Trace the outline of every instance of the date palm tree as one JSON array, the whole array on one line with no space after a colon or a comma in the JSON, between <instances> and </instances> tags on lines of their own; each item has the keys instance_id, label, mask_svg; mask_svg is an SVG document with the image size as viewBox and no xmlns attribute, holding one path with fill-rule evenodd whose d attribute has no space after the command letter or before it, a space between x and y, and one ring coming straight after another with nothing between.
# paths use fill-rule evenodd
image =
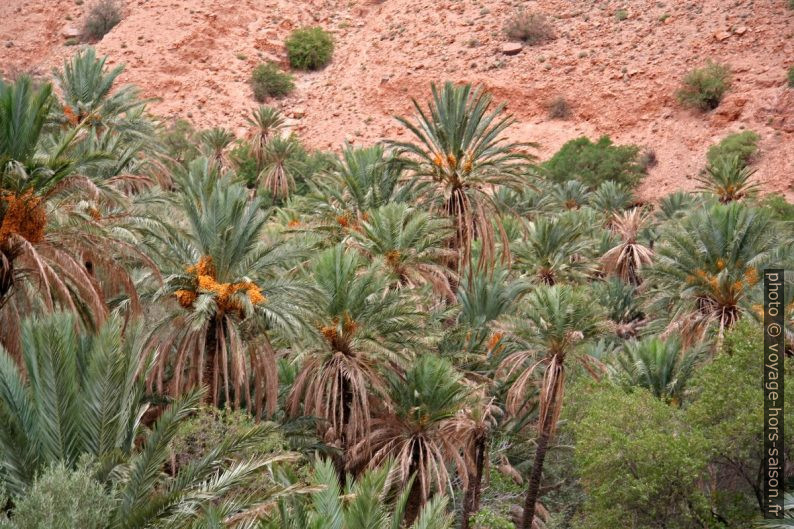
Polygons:
<instances>
[{"instance_id":1,"label":"date palm tree","mask_svg":"<svg viewBox=\"0 0 794 529\"><path fill-rule=\"evenodd\" d=\"M591 256L593 252L593 243L588 236L592 229L585 219L574 212L570 212L556 217L545 216L539 217L528 224L525 237L514 245L514 268L535 284L553 285L562 282L575 282L583 280L593 273L596 268Z\"/></svg>"},{"instance_id":2,"label":"date palm tree","mask_svg":"<svg viewBox=\"0 0 794 529\"><path fill-rule=\"evenodd\" d=\"M195 392L171 404L147 433L140 423L147 406L142 400L146 374L151 367L153 358L145 348L141 333L127 327L123 338L120 318L109 319L96 335L76 333L76 318L69 313L54 313L43 318L26 320L23 329L24 372L4 350L0 347L0 415L3 427L0 431L0 479L5 489L17 496L25 494L40 470L57 463L74 469L86 455L97 460L97 478L109 484L114 506L107 514L107 528L133 529L157 526L182 526L202 517L206 509L231 505L230 494L274 463L290 459L288 454L276 453L248 461L229 463L234 454L260 443L274 432L275 425L263 425L226 438L203 457L168 477L162 471L170 456L170 447L181 421L197 409L202 393ZM276 500L283 489L274 487L262 491L256 503ZM257 510L237 502L236 516L249 519L257 515Z\"/></svg>"},{"instance_id":3,"label":"date palm tree","mask_svg":"<svg viewBox=\"0 0 794 529\"><path fill-rule=\"evenodd\" d=\"M297 156L300 152L302 146L293 138L283 138L279 136L272 138L263 149L262 156L262 169L259 176L261 186L271 194L274 198L283 200L289 197L290 193L295 187L295 175L300 169L300 162Z\"/></svg>"},{"instance_id":4,"label":"date palm tree","mask_svg":"<svg viewBox=\"0 0 794 529\"><path fill-rule=\"evenodd\" d=\"M64 63L63 68L53 70L53 76L61 96L58 120L75 126L81 124L96 134L109 129L129 140L150 140L154 132L153 124L145 115L145 106L150 100L140 99L138 89L130 85L115 87L118 77L124 72L124 65L119 65L111 69L106 68L107 56L98 58L93 47L86 47Z\"/></svg>"},{"instance_id":5,"label":"date palm tree","mask_svg":"<svg viewBox=\"0 0 794 529\"><path fill-rule=\"evenodd\" d=\"M162 354L151 379L158 390L163 392L169 360L171 376L168 390L175 395L202 384L209 384L208 403L218 405L222 402L238 407L243 403L258 414L263 410L271 414L276 407L277 389L275 351L269 339L267 329L294 335L302 325L301 314L308 289L305 284L293 278L292 272L303 254L301 248L283 241L265 239L264 234L266 219L256 200L249 200L247 189L219 174L217 167L203 157L191 163L188 170L173 176L178 185L177 210L187 221L181 224L178 219L156 235L152 251L157 251L160 268L166 276L164 286L156 293L160 301L170 300L175 308L151 332ZM247 348L241 338L241 328L247 321L262 322L266 330L262 338L260 351L252 340ZM253 387L253 402L248 387Z\"/></svg>"},{"instance_id":6,"label":"date palm tree","mask_svg":"<svg viewBox=\"0 0 794 529\"><path fill-rule=\"evenodd\" d=\"M680 337L671 336L664 340L655 335L638 340L633 340L625 343L615 359L617 365L615 376L629 385L647 388L657 397L675 405L680 405L689 380L702 357L703 350L698 347L684 349Z\"/></svg>"},{"instance_id":7,"label":"date palm tree","mask_svg":"<svg viewBox=\"0 0 794 529\"><path fill-rule=\"evenodd\" d=\"M278 136L285 125L285 121L282 115L278 110L271 107L261 106L254 110L246 120L250 127L249 132L247 136L251 146L251 153L259 166L263 166L265 149L269 142Z\"/></svg>"},{"instance_id":8,"label":"date palm tree","mask_svg":"<svg viewBox=\"0 0 794 529\"><path fill-rule=\"evenodd\" d=\"M457 296L459 312L456 321L459 333L465 333L465 337L455 342L452 348L460 366L481 372L483 368L491 370L493 361L499 357L495 353L500 349L505 331L501 324L502 319L511 312L519 301L533 286L523 278L515 277L509 269L498 267L488 270L470 269L466 271L466 280L458 287Z\"/></svg>"},{"instance_id":9,"label":"date palm tree","mask_svg":"<svg viewBox=\"0 0 794 529\"><path fill-rule=\"evenodd\" d=\"M726 330L745 314L754 312L753 305L758 302L758 285L764 267L771 263L784 266L788 263L785 253L785 237L765 211L746 206L739 202L724 204L713 204L693 211L681 221L670 224L664 232L656 251L656 262L647 271L652 284L651 293L657 313L665 316L658 322L666 325L666 332L680 334L687 346L702 340L715 330L719 341Z\"/></svg>"},{"instance_id":10,"label":"date palm tree","mask_svg":"<svg viewBox=\"0 0 794 529\"><path fill-rule=\"evenodd\" d=\"M315 178L310 183L311 192L306 201L306 213L319 218L321 223L329 224L346 229L359 227L361 222L368 216L368 212L393 202L407 202L413 199L415 188L412 182L406 180L405 171L406 163L382 145L378 144L370 147L354 148L346 144L340 156L329 170L324 173L322 178Z\"/></svg>"},{"instance_id":11,"label":"date palm tree","mask_svg":"<svg viewBox=\"0 0 794 529\"><path fill-rule=\"evenodd\" d=\"M504 105L493 107L491 95L467 85L457 86L448 81L440 90L431 84L432 100L425 112L415 99L413 105L416 112L416 124L404 118L397 118L415 137L416 143L398 142L393 143L411 163L415 181L427 186L426 194L431 210L439 212L452 220L455 230L451 245L453 249L460 253L458 265L460 269L471 260L472 241L481 238L483 246L481 257L485 262L494 260L495 233L489 217L498 211L493 200L493 190L502 186L522 186L526 184L522 176L529 156L521 152L527 145L505 141L504 132L515 122L512 117L503 113Z\"/></svg>"},{"instance_id":12,"label":"date palm tree","mask_svg":"<svg viewBox=\"0 0 794 529\"><path fill-rule=\"evenodd\" d=\"M393 408L391 412L374 420L371 437L363 440L354 448L351 468L367 465L372 468L394 459L397 478L405 489L409 490L406 519L409 523L414 520L421 506L436 492L443 493L449 480L447 463L455 462L459 475L466 485L469 472L461 453L469 424L462 412L469 396L469 390L462 381L462 377L448 361L432 354L421 355L404 374L392 372L387 375L388 392ZM410 481L415 474L415 481Z\"/></svg>"},{"instance_id":13,"label":"date palm tree","mask_svg":"<svg viewBox=\"0 0 794 529\"><path fill-rule=\"evenodd\" d=\"M0 342L13 349L18 349L20 317L40 309L51 311L59 307L80 314L88 326L99 326L107 314L104 291L107 286L98 281L93 265L110 270L116 277L115 284L123 284L135 306L137 297L128 274L115 260L121 257L146 261L146 256L139 251L134 232L124 225L125 214L121 212L111 218L105 215L110 207L124 202L124 197L82 175L83 171L107 156L82 150L78 158L73 157L79 136L85 133L85 124L48 134L44 126L54 104L51 86L47 85L34 89L30 79L23 77L11 85L0 82L0 174L0 320L4 329ZM98 257L87 266L83 257L92 253Z\"/></svg>"},{"instance_id":14,"label":"date palm tree","mask_svg":"<svg viewBox=\"0 0 794 529\"><path fill-rule=\"evenodd\" d=\"M405 364L415 341L418 330L418 317L413 300L401 291L388 288L388 278L375 266L366 267L363 257L353 250L337 244L317 257L313 272L317 292L311 303L313 310L311 323L318 332L307 337L306 351L300 360L301 368L293 384L286 408L293 416L310 415L322 419L320 427L327 441L334 443L342 449L341 469L349 449L361 440L366 441L370 433L372 417L371 399L384 395L384 372L396 365Z\"/></svg>"},{"instance_id":15,"label":"date palm tree","mask_svg":"<svg viewBox=\"0 0 794 529\"><path fill-rule=\"evenodd\" d=\"M503 366L508 372L521 371L509 391L506 403L508 412L515 414L525 406L526 396L531 388L535 371L539 369L543 370L539 396L538 433L534 461L528 480L528 485L523 514L519 525L520 529L531 529L534 520L547 448L554 433L563 404L565 384L566 362L569 356L582 362L588 369L592 369L592 360L581 354L576 354L578 345L598 332L601 320L599 307L589 295L579 287L564 285L544 286L538 287L528 295L522 311L515 321L514 335L525 343L526 348L511 355L506 359Z\"/></svg>"},{"instance_id":16,"label":"date palm tree","mask_svg":"<svg viewBox=\"0 0 794 529\"><path fill-rule=\"evenodd\" d=\"M253 497L246 498L239 495L240 488L249 485L275 464L295 459L293 455L277 452L242 461L236 461L234 455L259 444L274 432L275 424L261 424L242 432L228 435L201 458L179 469L171 477L161 471L170 458L172 441L178 432L179 423L196 411L203 397L200 392L191 392L168 407L157 421L137 452L127 461L118 466L105 479L110 482L115 506L108 514L108 528L113 529L142 529L152 527L201 527L224 513L223 527L251 527L266 510L284 495L303 492L301 487L285 488L279 486L259 487Z\"/></svg>"},{"instance_id":17,"label":"date palm tree","mask_svg":"<svg viewBox=\"0 0 794 529\"><path fill-rule=\"evenodd\" d=\"M636 286L643 282L640 273L643 267L651 264L653 256L653 251L638 241L638 237L642 229L648 222L651 216L649 211L645 211L640 208L635 208L624 212L614 217L611 225L612 231L620 236L621 241L602 256L601 261L604 273L608 276L617 276L622 280Z\"/></svg>"},{"instance_id":18,"label":"date palm tree","mask_svg":"<svg viewBox=\"0 0 794 529\"><path fill-rule=\"evenodd\" d=\"M719 157L707 166L705 175L699 176L697 179L700 184L700 189L715 196L723 204L734 201L739 201L757 193L759 185L750 181L756 171L746 165L744 161L737 155Z\"/></svg>"},{"instance_id":19,"label":"date palm tree","mask_svg":"<svg viewBox=\"0 0 794 529\"><path fill-rule=\"evenodd\" d=\"M446 219L433 218L429 213L416 210L403 203L392 203L371 211L359 230L352 233L357 246L366 257L383 259L388 269L401 287L423 284L430 284L436 293L449 299L454 299L450 279L455 277L453 271L443 265L444 259L449 257L450 251L444 246L451 232L451 227Z\"/></svg>"},{"instance_id":20,"label":"date palm tree","mask_svg":"<svg viewBox=\"0 0 794 529\"><path fill-rule=\"evenodd\" d=\"M229 167L229 159L227 151L228 147L234 142L235 137L233 133L221 127L215 127L200 133L199 137L201 144L200 149L203 155L211 162L217 165L220 170Z\"/></svg>"}]
</instances>

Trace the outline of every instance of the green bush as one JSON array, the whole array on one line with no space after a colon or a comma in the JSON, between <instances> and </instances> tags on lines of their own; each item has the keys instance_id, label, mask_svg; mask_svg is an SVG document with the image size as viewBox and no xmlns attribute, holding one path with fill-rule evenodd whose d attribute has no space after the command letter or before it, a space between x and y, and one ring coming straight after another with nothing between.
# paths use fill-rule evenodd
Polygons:
<instances>
[{"instance_id":1,"label":"green bush","mask_svg":"<svg viewBox=\"0 0 794 529\"><path fill-rule=\"evenodd\" d=\"M722 348L693 375L685 395L685 404L680 408L666 404L643 389L624 390L604 382L575 381L563 415L575 435L575 462L587 495L573 526L590 529L625 527L625 520L632 520L631 526L647 529L688 529L713 516L727 522L707 527L750 527L758 514L757 494L761 493L761 476L755 476L763 457L763 397L760 346L763 342L761 324L746 316L726 332ZM794 448L794 432L786 431L787 460ZM794 423L794 410L786 408L784 424ZM785 387L785 399L794 399L794 387ZM786 359L786 374L791 377L794 361ZM708 476L719 476L715 482Z\"/></svg>"},{"instance_id":2,"label":"green bush","mask_svg":"<svg viewBox=\"0 0 794 529\"><path fill-rule=\"evenodd\" d=\"M15 499L15 506L11 519L0 520L0 529L62 529L66 528L99 529L106 527L108 514L112 510L113 504L112 498L106 493L102 485L93 478L87 469L82 468L72 471L61 464L49 468L42 473L24 496Z\"/></svg>"},{"instance_id":3,"label":"green bush","mask_svg":"<svg viewBox=\"0 0 794 529\"><path fill-rule=\"evenodd\" d=\"M789 67L787 77L788 81L788 85L790 88L794 88L794 66L790 66L792 67Z\"/></svg>"},{"instance_id":4,"label":"green bush","mask_svg":"<svg viewBox=\"0 0 794 529\"><path fill-rule=\"evenodd\" d=\"M281 97L290 93L294 88L294 83L291 75L283 71L274 63L265 63L257 66L253 71L251 79L251 83L256 101L261 102L265 101L269 97Z\"/></svg>"},{"instance_id":5,"label":"green bush","mask_svg":"<svg viewBox=\"0 0 794 529\"><path fill-rule=\"evenodd\" d=\"M181 467L206 456L209 451L217 446L224 438L236 436L248 431L255 427L257 423L249 413L242 411L221 410L211 407L201 409L194 415L180 424L178 432L172 443L172 448L177 466ZM276 452L284 447L284 440L275 428L271 435L258 445L246 448L244 452L233 454L243 460Z\"/></svg>"},{"instance_id":6,"label":"green bush","mask_svg":"<svg viewBox=\"0 0 794 529\"><path fill-rule=\"evenodd\" d=\"M704 111L712 110L718 107L729 87L731 82L730 67L709 61L705 67L691 71L684 79L683 85L675 95L682 105Z\"/></svg>"},{"instance_id":7,"label":"green bush","mask_svg":"<svg viewBox=\"0 0 794 529\"><path fill-rule=\"evenodd\" d=\"M645 389L637 389L628 393L607 383L577 392L577 398L582 400L581 417L571 421L576 439L575 456L580 465L581 481L588 494L576 527L592 529L607 529L626 526L625 521L631 519L631 526L647 529L683 529L695 526L698 518L708 516L706 497L696 486L704 476L708 463L706 443L702 436L690 432L678 409L662 402Z\"/></svg>"},{"instance_id":8,"label":"green bush","mask_svg":"<svg viewBox=\"0 0 794 529\"><path fill-rule=\"evenodd\" d=\"M322 68L330 62L333 51L333 41L330 34L321 28L316 27L298 29L292 32L285 44L290 65L294 68L302 70L317 70Z\"/></svg>"},{"instance_id":9,"label":"green bush","mask_svg":"<svg viewBox=\"0 0 794 529\"><path fill-rule=\"evenodd\" d=\"M706 453L711 454L712 470L721 477L716 490L711 492L717 511L735 527L750 527L757 513L756 493L760 493L760 475L754 484L748 483L745 472L750 468L759 469L764 456L763 427L764 396L761 382L763 375L762 354L763 334L761 325L748 316L741 320L726 333L723 346L711 363L700 369L689 385L695 390L691 396L693 403L685 409L685 418L690 427L702 434L707 442ZM783 445L786 452L785 459L790 460L794 450L794 429L786 428ZM794 424L794 407L786 406L783 419L785 425ZM790 403L794 397L794 385L786 384L783 398ZM786 378L793 376L794 363L790 358L785 361Z\"/></svg>"},{"instance_id":10,"label":"green bush","mask_svg":"<svg viewBox=\"0 0 794 529\"><path fill-rule=\"evenodd\" d=\"M84 22L82 33L83 39L91 41L98 41L122 20L122 10L117 0L100 0L92 6Z\"/></svg>"},{"instance_id":11,"label":"green bush","mask_svg":"<svg viewBox=\"0 0 794 529\"><path fill-rule=\"evenodd\" d=\"M761 206L770 210L774 218L784 221L794 221L794 204L789 203L783 195L776 193L766 195L760 203Z\"/></svg>"},{"instance_id":12,"label":"green bush","mask_svg":"<svg viewBox=\"0 0 794 529\"><path fill-rule=\"evenodd\" d=\"M592 190L596 189L604 182L611 180L630 188L637 185L645 173L642 167L638 162L639 148L633 145L618 146L613 144L609 136L602 136L595 144L586 137L581 137L568 142L549 160L543 164L544 171L552 181L560 183L570 180L578 180Z\"/></svg>"},{"instance_id":13,"label":"green bush","mask_svg":"<svg viewBox=\"0 0 794 529\"><path fill-rule=\"evenodd\" d=\"M169 124L161 134L161 141L170 156L175 160L181 163L186 164L192 161L199 155L199 151L196 146L197 138L197 134L190 122L182 119L178 119Z\"/></svg>"},{"instance_id":14,"label":"green bush","mask_svg":"<svg viewBox=\"0 0 794 529\"><path fill-rule=\"evenodd\" d=\"M752 157L757 151L757 143L761 136L750 130L728 135L717 144L710 147L707 153L707 159L710 164L715 164L718 159L737 156L742 163L746 165L749 163Z\"/></svg>"},{"instance_id":15,"label":"green bush","mask_svg":"<svg viewBox=\"0 0 794 529\"><path fill-rule=\"evenodd\" d=\"M205 407L180 424L178 432L172 443L172 460L180 471L185 471L191 464L195 464L206 456L226 439L240 436L260 425L270 428L267 435L259 442L247 446L243 449L230 454L233 460L243 461L270 456L286 447L286 441L274 423L257 423L250 413L243 411L222 410L212 407ZM252 480L234 490L236 494L252 494L272 486L271 477L266 473L261 473Z\"/></svg>"}]
</instances>

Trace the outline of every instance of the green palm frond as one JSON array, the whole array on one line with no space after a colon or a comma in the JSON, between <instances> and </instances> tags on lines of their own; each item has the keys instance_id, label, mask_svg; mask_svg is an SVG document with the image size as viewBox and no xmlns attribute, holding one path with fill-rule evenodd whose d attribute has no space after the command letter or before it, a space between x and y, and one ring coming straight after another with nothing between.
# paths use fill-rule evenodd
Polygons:
<instances>
[{"instance_id":1,"label":"green palm frond","mask_svg":"<svg viewBox=\"0 0 794 529\"><path fill-rule=\"evenodd\" d=\"M74 316L64 313L56 313L45 318L27 320L22 329L22 351L26 377L22 376L13 359L0 347L0 414L5 425L0 436L0 460L2 478L10 491L18 492L30 484L37 471L49 464L60 461L74 467L83 454L101 457L131 453L145 407L140 403L144 388L144 378L152 362L142 352L139 334L130 330L123 340L121 334L121 321L113 318L92 337L77 337Z\"/></svg>"},{"instance_id":2,"label":"green palm frond","mask_svg":"<svg viewBox=\"0 0 794 529\"><path fill-rule=\"evenodd\" d=\"M455 274L442 263L451 254L445 243L453 231L447 219L434 218L428 213L412 209L406 204L392 203L371 211L361 226L361 231L355 231L351 234L361 250L367 257L383 259L386 267L393 275L399 286L413 286L419 284L430 284L439 295L454 298L449 281Z\"/></svg>"},{"instance_id":3,"label":"green palm frond","mask_svg":"<svg viewBox=\"0 0 794 529\"><path fill-rule=\"evenodd\" d=\"M653 336L637 340L626 342L616 358L617 369L614 374L618 380L623 380L627 385L647 388L658 398L678 404L682 402L689 381L698 363L703 357L703 349L697 348L684 349L680 337L672 336L664 340Z\"/></svg>"},{"instance_id":4,"label":"green palm frond","mask_svg":"<svg viewBox=\"0 0 794 529\"><path fill-rule=\"evenodd\" d=\"M756 171L746 165L739 155L717 157L706 169L706 174L697 178L701 190L716 196L721 203L725 203L741 200L757 193L759 188L758 183L750 182Z\"/></svg>"}]
</instances>

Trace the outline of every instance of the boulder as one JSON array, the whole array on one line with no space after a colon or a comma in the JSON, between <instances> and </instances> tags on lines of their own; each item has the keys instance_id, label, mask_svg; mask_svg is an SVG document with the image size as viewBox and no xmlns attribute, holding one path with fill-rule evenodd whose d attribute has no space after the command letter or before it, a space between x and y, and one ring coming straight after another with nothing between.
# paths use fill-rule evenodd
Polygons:
<instances>
[{"instance_id":1,"label":"boulder","mask_svg":"<svg viewBox=\"0 0 794 529\"><path fill-rule=\"evenodd\" d=\"M520 43L513 42L509 43L502 44L501 52L505 55L512 56L519 54L522 50L524 46Z\"/></svg>"},{"instance_id":2,"label":"boulder","mask_svg":"<svg viewBox=\"0 0 794 529\"><path fill-rule=\"evenodd\" d=\"M62 32L62 36L66 39L73 38L77 38L81 36L81 31L77 28L73 26L66 26Z\"/></svg>"}]
</instances>

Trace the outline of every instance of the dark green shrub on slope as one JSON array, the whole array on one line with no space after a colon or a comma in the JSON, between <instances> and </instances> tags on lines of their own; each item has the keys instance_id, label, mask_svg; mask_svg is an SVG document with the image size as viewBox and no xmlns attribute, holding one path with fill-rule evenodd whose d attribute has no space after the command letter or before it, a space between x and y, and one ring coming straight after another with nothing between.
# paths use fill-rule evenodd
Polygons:
<instances>
[{"instance_id":1,"label":"dark green shrub on slope","mask_svg":"<svg viewBox=\"0 0 794 529\"><path fill-rule=\"evenodd\" d=\"M639 148L633 145L615 145L609 137L605 135L594 143L586 137L581 137L568 142L549 160L542 165L549 179L555 182L564 182L570 180L578 180L592 190L596 189L603 183L611 180L630 188L636 186L644 175L644 170L638 162Z\"/></svg>"},{"instance_id":2,"label":"dark green shrub on slope","mask_svg":"<svg viewBox=\"0 0 794 529\"><path fill-rule=\"evenodd\" d=\"M285 43L290 64L293 68L301 70L319 70L330 62L333 51L333 41L330 34L321 28L316 27L298 29L292 32Z\"/></svg>"}]
</instances>

